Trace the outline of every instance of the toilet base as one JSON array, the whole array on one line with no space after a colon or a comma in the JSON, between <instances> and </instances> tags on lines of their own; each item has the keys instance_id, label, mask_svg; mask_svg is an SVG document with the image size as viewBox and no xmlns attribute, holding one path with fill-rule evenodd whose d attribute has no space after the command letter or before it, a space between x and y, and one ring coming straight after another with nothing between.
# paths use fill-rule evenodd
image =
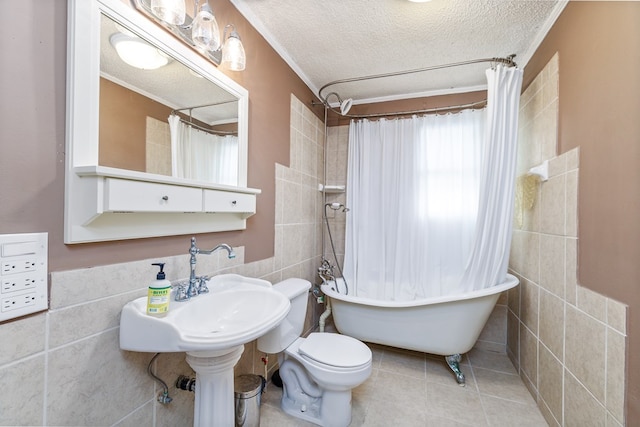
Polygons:
<instances>
[{"instance_id":1,"label":"toilet base","mask_svg":"<svg viewBox=\"0 0 640 427\"><path fill-rule=\"evenodd\" d=\"M321 398L314 398L307 396L309 399L302 399L294 401L288 398L284 392L281 402L281 407L284 412L292 416L315 424L320 426L331 427L347 427L351 422L351 391L346 391L334 392L326 390L323 394Z\"/></svg>"},{"instance_id":2,"label":"toilet base","mask_svg":"<svg viewBox=\"0 0 640 427\"><path fill-rule=\"evenodd\" d=\"M351 421L351 389L337 391L333 390L321 389L307 374L299 363L287 359L279 369L283 380L283 393L281 401L281 407L284 412L292 416L321 426L332 427L347 427Z\"/></svg>"},{"instance_id":3,"label":"toilet base","mask_svg":"<svg viewBox=\"0 0 640 427\"><path fill-rule=\"evenodd\" d=\"M320 421L320 406L319 402L320 398L312 398L307 396L309 399L292 400L286 396L285 392L283 390L283 396L281 402L281 409L287 414L300 419L311 422L318 425L322 425Z\"/></svg>"}]
</instances>

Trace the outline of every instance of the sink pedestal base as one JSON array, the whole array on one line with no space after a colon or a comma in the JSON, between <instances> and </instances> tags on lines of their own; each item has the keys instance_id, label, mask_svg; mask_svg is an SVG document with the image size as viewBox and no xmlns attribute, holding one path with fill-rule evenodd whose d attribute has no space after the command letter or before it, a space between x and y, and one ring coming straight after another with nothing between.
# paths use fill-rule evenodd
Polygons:
<instances>
[{"instance_id":1,"label":"sink pedestal base","mask_svg":"<svg viewBox=\"0 0 640 427\"><path fill-rule=\"evenodd\" d=\"M196 383L194 413L194 427L227 426L234 426L235 411L234 406L234 367L239 360L244 350L244 344L230 349L218 351L203 351L187 352L186 360L196 373Z\"/></svg>"}]
</instances>

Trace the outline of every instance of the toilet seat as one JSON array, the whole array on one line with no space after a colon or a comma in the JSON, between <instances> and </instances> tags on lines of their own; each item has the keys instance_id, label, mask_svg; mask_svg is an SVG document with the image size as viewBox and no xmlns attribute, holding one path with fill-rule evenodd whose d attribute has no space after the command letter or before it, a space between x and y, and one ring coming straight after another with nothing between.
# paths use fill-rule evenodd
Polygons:
<instances>
[{"instance_id":1,"label":"toilet seat","mask_svg":"<svg viewBox=\"0 0 640 427\"><path fill-rule=\"evenodd\" d=\"M351 337L333 333L312 333L298 346L298 354L308 360L319 364L336 368L358 368L371 363L371 351L365 344Z\"/></svg>"}]
</instances>

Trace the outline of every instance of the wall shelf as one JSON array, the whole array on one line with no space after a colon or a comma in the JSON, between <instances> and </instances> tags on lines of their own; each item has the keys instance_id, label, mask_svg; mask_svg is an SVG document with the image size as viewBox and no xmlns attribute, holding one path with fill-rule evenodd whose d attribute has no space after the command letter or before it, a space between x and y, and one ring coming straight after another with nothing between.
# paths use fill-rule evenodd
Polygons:
<instances>
[{"instance_id":1,"label":"wall shelf","mask_svg":"<svg viewBox=\"0 0 640 427\"><path fill-rule=\"evenodd\" d=\"M76 167L69 178L73 182L74 192L67 195L67 224L64 243L79 243L184 234L239 230L246 229L246 219L256 213L256 197L262 190L243 187L236 187L185 180L181 181L174 178L98 166Z\"/></svg>"},{"instance_id":2,"label":"wall shelf","mask_svg":"<svg viewBox=\"0 0 640 427\"><path fill-rule=\"evenodd\" d=\"M318 191L326 193L343 193L346 191L346 187L343 185L328 185L318 184Z\"/></svg>"}]
</instances>

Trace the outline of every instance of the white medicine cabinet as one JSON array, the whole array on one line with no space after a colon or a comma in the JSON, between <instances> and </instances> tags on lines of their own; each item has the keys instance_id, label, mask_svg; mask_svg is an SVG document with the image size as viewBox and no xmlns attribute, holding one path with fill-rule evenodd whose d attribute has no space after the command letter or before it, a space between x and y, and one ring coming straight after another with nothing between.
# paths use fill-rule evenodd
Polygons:
<instances>
[{"instance_id":1,"label":"white medicine cabinet","mask_svg":"<svg viewBox=\"0 0 640 427\"><path fill-rule=\"evenodd\" d=\"M213 64L140 13L120 0L69 0L68 5L67 113L64 243L79 243L246 229L246 218L256 213L256 197L260 190L247 187L248 127L248 91L217 69ZM128 168L104 159L104 153L112 149L106 147L103 129L116 130L122 124L117 121L107 123L101 111L100 95L104 93L103 84L116 85L117 90L133 91L173 111L186 111L201 123L231 127L237 139L233 158L223 160L232 163L233 178L223 183L175 175L175 166L165 174L142 168ZM141 38L168 58L169 65L159 70L140 70L119 62L108 37L119 31ZM125 149L112 157L119 161L135 156L127 136L116 138ZM205 110L196 107L205 104L224 107L205 118ZM163 117L158 121L167 131L170 127Z\"/></svg>"}]
</instances>

